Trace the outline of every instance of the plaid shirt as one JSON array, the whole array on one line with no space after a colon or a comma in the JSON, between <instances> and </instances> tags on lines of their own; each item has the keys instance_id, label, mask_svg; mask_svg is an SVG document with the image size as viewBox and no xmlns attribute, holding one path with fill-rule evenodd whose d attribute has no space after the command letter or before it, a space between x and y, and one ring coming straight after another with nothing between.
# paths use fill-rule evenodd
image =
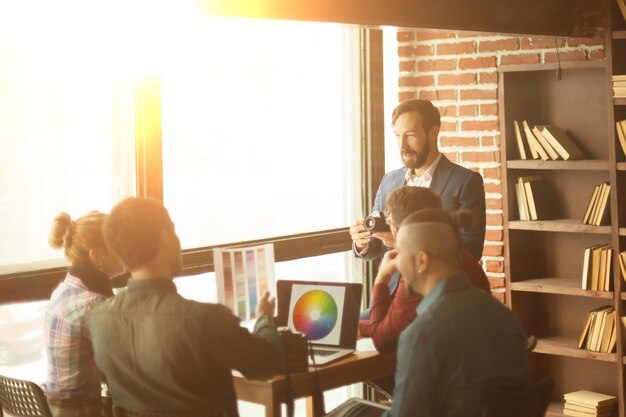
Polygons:
<instances>
[{"instance_id":1,"label":"plaid shirt","mask_svg":"<svg viewBox=\"0 0 626 417\"><path fill-rule=\"evenodd\" d=\"M64 281L60 283L53 293L45 312L44 329L44 337L48 359L47 381L43 388L49 398L87 400L100 398L100 380L94 360L91 340L88 328L88 313L98 304L104 301L106 297L91 291L85 286L79 278L73 276L68 273Z\"/></svg>"}]
</instances>

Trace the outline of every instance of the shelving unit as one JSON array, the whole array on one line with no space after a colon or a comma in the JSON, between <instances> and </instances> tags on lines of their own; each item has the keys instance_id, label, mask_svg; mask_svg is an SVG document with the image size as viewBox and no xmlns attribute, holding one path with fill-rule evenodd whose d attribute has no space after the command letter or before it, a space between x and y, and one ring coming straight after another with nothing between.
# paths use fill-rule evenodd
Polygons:
<instances>
[{"instance_id":1,"label":"shelving unit","mask_svg":"<svg viewBox=\"0 0 626 417\"><path fill-rule=\"evenodd\" d=\"M613 99L611 75L626 74L626 26L614 0L605 0L606 26L605 60L592 62L561 62L562 76L560 80L556 76L557 64L500 66L499 78L500 128L502 137L503 192L505 259L507 304L516 313L527 332L539 338L531 360L535 379L551 377L556 384L552 403L547 416L563 416L563 393L584 389L616 395L619 401L616 415L626 415L625 391L626 333L622 325L618 326L616 353L602 353L578 349L577 344L589 311L606 304L614 305L619 316L626 316L626 286L621 276L616 253L626 250L626 161L617 139L614 121L626 119L626 99ZM564 129L580 147L587 159L574 161L554 161L520 160L512 120L527 120L531 125L552 124ZM544 185L548 188L553 216L539 221L520 221L514 184L519 176L542 175ZM594 291L581 289L584 248L595 244L609 244L615 250L612 262L613 291ZM602 227L585 225L581 221L595 185L605 181L610 181L610 224Z\"/></svg>"}]
</instances>

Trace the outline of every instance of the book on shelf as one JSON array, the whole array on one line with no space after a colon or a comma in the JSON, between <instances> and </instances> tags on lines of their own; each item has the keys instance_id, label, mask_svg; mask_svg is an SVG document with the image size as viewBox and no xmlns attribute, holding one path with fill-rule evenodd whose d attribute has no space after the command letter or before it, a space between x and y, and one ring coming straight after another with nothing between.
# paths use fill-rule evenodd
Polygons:
<instances>
[{"instance_id":1,"label":"book on shelf","mask_svg":"<svg viewBox=\"0 0 626 417\"><path fill-rule=\"evenodd\" d=\"M547 192L543 183L543 178L539 175L529 176L518 177L516 184L516 195L518 202L519 216L520 220L534 220L545 219L549 217L549 209Z\"/></svg>"},{"instance_id":2,"label":"book on shelf","mask_svg":"<svg viewBox=\"0 0 626 417\"><path fill-rule=\"evenodd\" d=\"M610 353L615 347L615 343L612 339L616 339L612 334L615 324L615 308L609 305L600 307L589 312L582 332L579 338L578 344L578 348L597 352Z\"/></svg>"},{"instance_id":3,"label":"book on shelf","mask_svg":"<svg viewBox=\"0 0 626 417\"><path fill-rule=\"evenodd\" d=\"M621 98L626 97L626 87L613 87L613 97L616 98Z\"/></svg>"},{"instance_id":4,"label":"book on shelf","mask_svg":"<svg viewBox=\"0 0 626 417\"><path fill-rule=\"evenodd\" d=\"M527 146L522 136L518 121L514 119L513 123L516 141L520 159L524 160L528 159L528 154L530 151L527 154Z\"/></svg>"},{"instance_id":5,"label":"book on shelf","mask_svg":"<svg viewBox=\"0 0 626 417\"><path fill-rule=\"evenodd\" d=\"M613 414L613 406L607 409L600 409L594 412L588 411L582 411L576 409L572 409L573 405L566 403L563 410L563 416L580 417L611 417ZM585 410L590 410L586 408L585 408Z\"/></svg>"},{"instance_id":6,"label":"book on shelf","mask_svg":"<svg viewBox=\"0 0 626 417\"><path fill-rule=\"evenodd\" d=\"M546 139L563 160L574 160L583 158L583 154L581 150L567 134L565 131L556 126L548 125L543 125L541 126L536 126L545 139Z\"/></svg>"},{"instance_id":7,"label":"book on shelf","mask_svg":"<svg viewBox=\"0 0 626 417\"><path fill-rule=\"evenodd\" d=\"M613 405L617 402L617 398L615 396L584 390L580 390L578 391L564 394L564 399L569 402L569 401L580 404L593 406L598 407Z\"/></svg>"},{"instance_id":8,"label":"book on shelf","mask_svg":"<svg viewBox=\"0 0 626 417\"><path fill-rule=\"evenodd\" d=\"M610 209L609 201L610 185L607 181L599 185L599 188L593 192L586 211L581 223L585 224L599 226L607 223L609 219L609 207Z\"/></svg>"},{"instance_id":9,"label":"book on shelf","mask_svg":"<svg viewBox=\"0 0 626 417\"><path fill-rule=\"evenodd\" d=\"M549 158L548 154L545 151L534 135L531 129L526 120L522 121L522 126L527 139L528 144L533 158L534 159L548 160Z\"/></svg>"},{"instance_id":10,"label":"book on shelf","mask_svg":"<svg viewBox=\"0 0 626 417\"><path fill-rule=\"evenodd\" d=\"M598 244L585 248L583 259L582 281L581 286L582 289L587 290L610 290L610 278L602 278L602 282L608 282L608 289L604 285L600 286L601 266L601 256L604 250L610 249L606 244ZM606 274L606 266L604 270Z\"/></svg>"},{"instance_id":11,"label":"book on shelf","mask_svg":"<svg viewBox=\"0 0 626 417\"><path fill-rule=\"evenodd\" d=\"M626 120L622 120L624 121L620 121L616 122L616 128L620 145L624 155L626 156Z\"/></svg>"},{"instance_id":12,"label":"book on shelf","mask_svg":"<svg viewBox=\"0 0 626 417\"><path fill-rule=\"evenodd\" d=\"M559 155L549 142L543 135L539 130L538 126L534 126L531 130L533 134L542 147L546 152L551 159L554 160L558 159Z\"/></svg>"},{"instance_id":13,"label":"book on shelf","mask_svg":"<svg viewBox=\"0 0 626 417\"><path fill-rule=\"evenodd\" d=\"M612 81L615 82L626 81L626 75L613 75L612 77Z\"/></svg>"},{"instance_id":14,"label":"book on shelf","mask_svg":"<svg viewBox=\"0 0 626 417\"><path fill-rule=\"evenodd\" d=\"M626 0L616 0L619 8L624 19L626 22Z\"/></svg>"},{"instance_id":15,"label":"book on shelf","mask_svg":"<svg viewBox=\"0 0 626 417\"><path fill-rule=\"evenodd\" d=\"M613 87L626 87L626 80L622 80L624 81L613 81Z\"/></svg>"},{"instance_id":16,"label":"book on shelf","mask_svg":"<svg viewBox=\"0 0 626 417\"><path fill-rule=\"evenodd\" d=\"M618 254L620 269L622 278L626 283L626 251Z\"/></svg>"}]
</instances>

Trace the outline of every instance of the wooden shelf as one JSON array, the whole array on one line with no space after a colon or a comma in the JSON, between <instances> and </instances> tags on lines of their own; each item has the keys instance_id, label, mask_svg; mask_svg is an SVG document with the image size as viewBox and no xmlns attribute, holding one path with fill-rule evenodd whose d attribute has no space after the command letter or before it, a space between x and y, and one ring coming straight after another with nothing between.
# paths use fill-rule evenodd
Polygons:
<instances>
[{"instance_id":1,"label":"wooden shelf","mask_svg":"<svg viewBox=\"0 0 626 417\"><path fill-rule=\"evenodd\" d=\"M609 171L609 163L605 160L578 160L568 161L558 160L554 161L532 160L512 160L507 162L507 168L512 169L531 169L554 170L578 170L601 171Z\"/></svg>"},{"instance_id":2,"label":"wooden shelf","mask_svg":"<svg viewBox=\"0 0 626 417\"><path fill-rule=\"evenodd\" d=\"M612 37L614 40L617 39L626 39L626 30L618 30L612 32Z\"/></svg>"},{"instance_id":3,"label":"wooden shelf","mask_svg":"<svg viewBox=\"0 0 626 417\"><path fill-rule=\"evenodd\" d=\"M498 66L498 72L517 72L540 71L556 70L559 66L563 69L604 69L604 62L600 61L564 61L560 63L555 62L551 63L533 64L518 64L502 65Z\"/></svg>"},{"instance_id":4,"label":"wooden shelf","mask_svg":"<svg viewBox=\"0 0 626 417\"><path fill-rule=\"evenodd\" d=\"M621 162L617 163L617 170L620 171L626 171L626 162Z\"/></svg>"},{"instance_id":5,"label":"wooden shelf","mask_svg":"<svg viewBox=\"0 0 626 417\"><path fill-rule=\"evenodd\" d=\"M616 353L601 353L577 348L577 340L575 339L563 337L550 337L548 338L542 338L538 339L537 345L533 351L535 353L539 353L551 355L564 356L574 358L594 360L609 362L615 362L616 358Z\"/></svg>"},{"instance_id":6,"label":"wooden shelf","mask_svg":"<svg viewBox=\"0 0 626 417\"><path fill-rule=\"evenodd\" d=\"M511 291L531 292L553 294L587 297L612 300L614 295L612 291L602 291L584 290L580 287L581 283L581 279L565 278L552 278L542 278L513 282L510 285ZM626 297L626 294L622 296Z\"/></svg>"},{"instance_id":7,"label":"wooden shelf","mask_svg":"<svg viewBox=\"0 0 626 417\"><path fill-rule=\"evenodd\" d=\"M513 230L541 231L552 232L579 233L600 234L611 235L611 226L594 226L582 224L580 220L576 219L558 219L556 220L547 220L525 221L516 220L508 222L508 229Z\"/></svg>"},{"instance_id":8,"label":"wooden shelf","mask_svg":"<svg viewBox=\"0 0 626 417\"><path fill-rule=\"evenodd\" d=\"M549 405L545 415L545 417L563 417L564 403L562 402L551 402Z\"/></svg>"},{"instance_id":9,"label":"wooden shelf","mask_svg":"<svg viewBox=\"0 0 626 417\"><path fill-rule=\"evenodd\" d=\"M622 97L618 98L615 98L613 99L614 103L614 105L626 105L626 98Z\"/></svg>"}]
</instances>

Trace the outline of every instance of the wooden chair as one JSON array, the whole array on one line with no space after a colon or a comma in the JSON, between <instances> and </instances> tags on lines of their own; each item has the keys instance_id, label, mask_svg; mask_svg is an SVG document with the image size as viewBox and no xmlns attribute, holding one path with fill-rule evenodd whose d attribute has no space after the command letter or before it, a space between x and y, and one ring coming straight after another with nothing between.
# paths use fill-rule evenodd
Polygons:
<instances>
[{"instance_id":1,"label":"wooden chair","mask_svg":"<svg viewBox=\"0 0 626 417\"><path fill-rule=\"evenodd\" d=\"M146 410L138 411L128 410L118 406L113 406L113 416L116 417L227 417L225 411L215 408L208 408L187 410L167 411L160 411L154 410L144 411Z\"/></svg>"},{"instance_id":2,"label":"wooden chair","mask_svg":"<svg viewBox=\"0 0 626 417\"><path fill-rule=\"evenodd\" d=\"M520 390L499 395L494 397L483 413L482 417L544 417L550 401L554 385L553 380L548 378Z\"/></svg>"},{"instance_id":3,"label":"wooden chair","mask_svg":"<svg viewBox=\"0 0 626 417\"><path fill-rule=\"evenodd\" d=\"M3 412L18 417L52 417L45 394L41 388L36 384L32 382L1 376L0 377L0 402Z\"/></svg>"}]
</instances>

